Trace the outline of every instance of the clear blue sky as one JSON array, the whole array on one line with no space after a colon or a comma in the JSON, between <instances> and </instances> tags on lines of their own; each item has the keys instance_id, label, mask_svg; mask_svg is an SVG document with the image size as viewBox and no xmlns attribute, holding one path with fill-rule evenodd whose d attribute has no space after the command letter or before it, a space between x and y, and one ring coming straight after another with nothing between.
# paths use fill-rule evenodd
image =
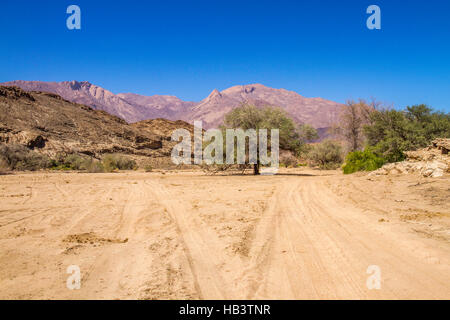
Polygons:
<instances>
[{"instance_id":1,"label":"clear blue sky","mask_svg":"<svg viewBox=\"0 0 450 320\"><path fill-rule=\"evenodd\" d=\"M284 1L248 0L244 1L222 0L146 1L138 0L116 1L54 0L27 1L19 0L2 0L0 8L0 82L20 79L48 81L86 80L117 93L132 92L148 95L157 94L173 94L183 99L197 101L204 98L215 88L221 90L237 84L261 83L272 87L293 90L307 97L321 97L341 102L351 99L374 97L397 107L420 103L427 103L440 110L450 111L450 0L409 1L395 0ZM66 27L66 8L71 4L80 5L82 12L82 31L69 31ZM373 3L379 5L382 12L382 31L366 29L366 8Z\"/></svg>"}]
</instances>

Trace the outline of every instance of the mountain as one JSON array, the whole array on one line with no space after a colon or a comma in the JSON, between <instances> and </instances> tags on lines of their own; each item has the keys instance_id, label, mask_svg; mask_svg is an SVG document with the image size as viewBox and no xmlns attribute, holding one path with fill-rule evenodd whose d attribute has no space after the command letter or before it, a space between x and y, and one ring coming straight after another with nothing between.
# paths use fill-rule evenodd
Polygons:
<instances>
[{"instance_id":1,"label":"mountain","mask_svg":"<svg viewBox=\"0 0 450 320\"><path fill-rule=\"evenodd\" d=\"M16 86L21 88L26 91L35 91L48 92L56 94L69 101L89 106L97 110L102 110L119 117L129 122L135 122L146 119L157 117L157 113L153 113L152 110L139 105L133 105L122 99L118 96L109 91L85 81L83 82L72 81L68 82L51 82L29 81L11 81L0 85L7 86Z\"/></svg>"},{"instance_id":2,"label":"mountain","mask_svg":"<svg viewBox=\"0 0 450 320\"><path fill-rule=\"evenodd\" d=\"M245 102L262 107L267 105L280 107L290 114L293 119L298 123L306 123L318 128L325 128L330 127L333 122L337 120L339 111L342 106L341 104L320 98L306 98L294 92L283 89L275 89L259 84L253 84L251 85L235 86L220 92L216 89L205 99L191 109L184 119L191 123L195 120L202 120L206 128L218 126L222 121L225 115L233 109Z\"/></svg>"},{"instance_id":3,"label":"mountain","mask_svg":"<svg viewBox=\"0 0 450 320\"><path fill-rule=\"evenodd\" d=\"M136 106L140 106L146 110L152 110L158 116L156 117L172 120L177 120L183 118L184 115L189 112L190 108L197 104L194 102L186 102L174 96L162 95L146 96L130 93L120 93L122 94L117 94L117 96L132 105ZM142 120L151 119L148 117L142 117L141 121Z\"/></svg>"},{"instance_id":4,"label":"mountain","mask_svg":"<svg viewBox=\"0 0 450 320\"><path fill-rule=\"evenodd\" d=\"M61 96L68 101L87 105L98 110L103 110L109 113L120 117L130 123L151 119L162 118L170 120L182 120L192 123L196 120L202 120L205 128L216 127L221 124L226 113L245 102L261 106L267 105L280 107L287 111L297 123L306 123L324 131L333 124L337 119L341 104L320 98L306 98L295 92L282 89L276 89L257 84L235 86L219 92L216 88L210 95L199 103L191 102L186 102L176 97L163 95L145 96L129 93L114 94L111 92L87 82L80 82L74 81L66 82L14 81L0 84L6 86L16 86L28 91L37 91L50 92Z\"/></svg>"},{"instance_id":5,"label":"mountain","mask_svg":"<svg viewBox=\"0 0 450 320\"><path fill-rule=\"evenodd\" d=\"M79 153L99 158L105 153L119 153L132 155L136 158L152 157L169 159L173 147L177 142L170 142L170 134L165 131L167 127L175 128L185 128L193 133L193 126L181 121L175 122L160 119L156 121L129 124L122 119L104 111L96 110L84 105L66 101L56 94L41 92L27 92L17 87L6 87L0 86L0 143L25 145L29 148L52 157L61 154Z\"/></svg>"}]
</instances>

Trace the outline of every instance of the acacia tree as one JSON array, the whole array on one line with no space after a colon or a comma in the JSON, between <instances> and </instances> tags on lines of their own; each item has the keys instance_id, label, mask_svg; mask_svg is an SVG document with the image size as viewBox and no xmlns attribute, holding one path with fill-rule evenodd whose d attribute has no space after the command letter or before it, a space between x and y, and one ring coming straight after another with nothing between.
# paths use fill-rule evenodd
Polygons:
<instances>
[{"instance_id":1,"label":"acacia tree","mask_svg":"<svg viewBox=\"0 0 450 320\"><path fill-rule=\"evenodd\" d=\"M253 129L256 131L257 143L257 160L253 167L255 176L260 174L260 163L259 140L260 139L259 130L266 129L268 133L273 129L279 129L279 145L282 149L294 151L298 151L303 143L302 138L306 137L312 139L317 136L317 132L309 126L299 129L286 112L280 108L276 107L270 107L258 108L253 105L243 103L240 107L236 108L226 115L224 121L222 129L240 129L245 130Z\"/></svg>"}]
</instances>

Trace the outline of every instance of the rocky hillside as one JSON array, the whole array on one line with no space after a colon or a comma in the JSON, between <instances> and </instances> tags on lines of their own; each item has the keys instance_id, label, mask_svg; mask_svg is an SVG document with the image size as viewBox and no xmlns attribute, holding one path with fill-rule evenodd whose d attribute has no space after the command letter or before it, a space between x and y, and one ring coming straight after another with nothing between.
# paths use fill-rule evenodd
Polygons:
<instances>
[{"instance_id":1,"label":"rocky hillside","mask_svg":"<svg viewBox=\"0 0 450 320\"><path fill-rule=\"evenodd\" d=\"M161 119L148 122L130 124L118 117L99 110L95 110L90 107L68 101L55 94L40 92L27 92L17 87L0 87L0 143L19 144L48 155L52 157L59 153L75 153L84 154L99 158L104 153L120 153L138 156L151 157L168 157L174 144L170 139L170 135L166 128L171 127L175 128L180 127L193 129L189 124L182 122L172 122Z\"/></svg>"},{"instance_id":2,"label":"rocky hillside","mask_svg":"<svg viewBox=\"0 0 450 320\"><path fill-rule=\"evenodd\" d=\"M256 84L232 87L223 91L213 90L211 94L199 103L187 102L173 96L143 96L130 93L116 95L111 92L87 82L64 82L15 81L2 84L6 86L17 86L27 91L43 91L57 94L70 101L87 105L98 110L103 110L120 117L130 123L148 119L163 118L171 120L184 120L191 123L196 120L202 120L205 128L217 127L221 123L226 113L245 102L261 106L271 105L280 107L287 111L297 123L308 123L323 132L323 128L329 128L337 118L341 104L320 98L306 98L292 91L271 88L260 84Z\"/></svg>"},{"instance_id":3,"label":"rocky hillside","mask_svg":"<svg viewBox=\"0 0 450 320\"><path fill-rule=\"evenodd\" d=\"M171 140L171 136L174 131L178 129L185 129L190 132L192 138L194 134L194 126L184 121L181 120L173 121L159 118L157 119L147 120L138 122L132 124L133 127L139 130L159 135L163 139L169 141Z\"/></svg>"},{"instance_id":4,"label":"rocky hillside","mask_svg":"<svg viewBox=\"0 0 450 320\"><path fill-rule=\"evenodd\" d=\"M141 106L145 110L150 111L157 117L165 119L177 120L185 118L185 116L196 103L194 102L187 102L180 99L174 96L161 95L147 96L140 95L131 93L124 93L116 95L131 105L136 106ZM147 115L142 115L140 120L144 120L151 119Z\"/></svg>"}]
</instances>

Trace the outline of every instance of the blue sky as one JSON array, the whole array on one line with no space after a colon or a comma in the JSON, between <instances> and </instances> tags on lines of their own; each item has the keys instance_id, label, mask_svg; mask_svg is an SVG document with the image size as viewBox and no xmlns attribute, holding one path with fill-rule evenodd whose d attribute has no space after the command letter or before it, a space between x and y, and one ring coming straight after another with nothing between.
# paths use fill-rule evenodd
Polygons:
<instances>
[{"instance_id":1,"label":"blue sky","mask_svg":"<svg viewBox=\"0 0 450 320\"><path fill-rule=\"evenodd\" d=\"M437 109L450 112L450 0L407 1L396 0L284 1L249 0L245 1L222 0L196 1L154 1L130 0L126 1L42 0L38 1L2 0L0 11L0 82L20 79L45 81L86 80L117 93L122 92L134 92L146 95L161 94L175 95L185 100L197 101L204 98L215 88L221 90L240 84L261 83L272 87L293 90L307 97L321 97L340 102L350 99L373 97L400 108L410 104L426 103ZM72 4L80 5L82 13L82 30L72 32L66 28L66 8ZM381 7L382 30L367 30L366 25L366 8L373 3Z\"/></svg>"}]
</instances>

